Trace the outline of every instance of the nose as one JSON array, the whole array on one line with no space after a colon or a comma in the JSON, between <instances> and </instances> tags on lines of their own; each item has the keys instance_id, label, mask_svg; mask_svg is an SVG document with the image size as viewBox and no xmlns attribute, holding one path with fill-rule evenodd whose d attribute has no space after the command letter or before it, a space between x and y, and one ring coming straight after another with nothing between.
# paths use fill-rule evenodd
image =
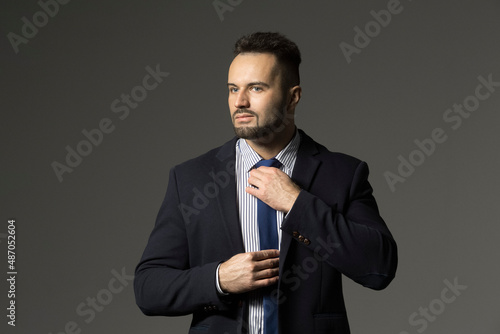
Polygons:
<instances>
[{"instance_id":1,"label":"nose","mask_svg":"<svg viewBox=\"0 0 500 334\"><path fill-rule=\"evenodd\" d=\"M242 90L237 93L234 103L235 108L249 108L250 106L250 105L246 92L243 90Z\"/></svg>"}]
</instances>

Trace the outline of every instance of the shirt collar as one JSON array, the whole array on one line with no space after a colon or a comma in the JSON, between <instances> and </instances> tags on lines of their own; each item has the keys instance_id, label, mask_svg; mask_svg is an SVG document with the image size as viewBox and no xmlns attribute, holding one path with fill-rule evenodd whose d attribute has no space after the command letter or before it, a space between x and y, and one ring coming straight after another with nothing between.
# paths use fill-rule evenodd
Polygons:
<instances>
[{"instance_id":1,"label":"shirt collar","mask_svg":"<svg viewBox=\"0 0 500 334\"><path fill-rule=\"evenodd\" d=\"M296 157L298 150L300 142L300 134L296 128L295 134L291 141L287 145L284 149L281 150L275 157L283 166L290 170L293 169L293 163ZM243 170L250 171L256 163L263 159L258 153L254 151L248 143L244 139L240 138L236 145L242 155L242 162Z\"/></svg>"}]
</instances>

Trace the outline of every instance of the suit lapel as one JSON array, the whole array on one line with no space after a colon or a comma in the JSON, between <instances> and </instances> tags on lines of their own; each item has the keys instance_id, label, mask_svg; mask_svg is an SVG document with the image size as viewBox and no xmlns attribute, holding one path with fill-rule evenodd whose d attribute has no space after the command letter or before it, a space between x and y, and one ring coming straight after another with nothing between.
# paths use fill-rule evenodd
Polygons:
<instances>
[{"instance_id":1,"label":"suit lapel","mask_svg":"<svg viewBox=\"0 0 500 334\"><path fill-rule=\"evenodd\" d=\"M219 184L219 194L217 197L219 212L223 220L227 238L230 243L230 247L232 254L240 253L244 252L244 246L239 218L236 190L235 167L235 147L237 138L234 138L222 146L216 156L215 164L212 168L212 176L216 184ZM227 183L223 183L216 179L223 175L228 176L229 179Z\"/></svg>"},{"instance_id":2,"label":"suit lapel","mask_svg":"<svg viewBox=\"0 0 500 334\"><path fill-rule=\"evenodd\" d=\"M309 191L312 182L317 170L319 167L321 162L313 156L319 153L315 142L301 130L299 130L301 141L297 154L297 158L294 167L292 175L292 179L302 190ZM284 264L287 256L288 250L292 241L292 236L283 232L282 236L280 252L280 264ZM283 277L284 265L280 265L280 277Z\"/></svg>"},{"instance_id":3,"label":"suit lapel","mask_svg":"<svg viewBox=\"0 0 500 334\"><path fill-rule=\"evenodd\" d=\"M319 153L315 142L301 130L299 130L301 138L301 142L297 153L297 157L293 171L292 176L292 180L300 186L303 190L309 190L312 181L317 169L320 165L320 161L313 157Z\"/></svg>"}]
</instances>

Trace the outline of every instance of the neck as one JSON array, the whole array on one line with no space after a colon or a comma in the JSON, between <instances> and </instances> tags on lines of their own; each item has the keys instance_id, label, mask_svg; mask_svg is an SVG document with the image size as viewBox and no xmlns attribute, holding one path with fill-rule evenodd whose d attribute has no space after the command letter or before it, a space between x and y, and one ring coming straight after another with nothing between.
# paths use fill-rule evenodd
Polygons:
<instances>
[{"instance_id":1,"label":"neck","mask_svg":"<svg viewBox=\"0 0 500 334\"><path fill-rule=\"evenodd\" d=\"M261 138L253 140L246 140L250 147L264 159L270 159L276 156L279 152L285 148L287 144L291 141L295 134L295 126L289 126L279 133L272 133L268 136Z\"/></svg>"}]
</instances>

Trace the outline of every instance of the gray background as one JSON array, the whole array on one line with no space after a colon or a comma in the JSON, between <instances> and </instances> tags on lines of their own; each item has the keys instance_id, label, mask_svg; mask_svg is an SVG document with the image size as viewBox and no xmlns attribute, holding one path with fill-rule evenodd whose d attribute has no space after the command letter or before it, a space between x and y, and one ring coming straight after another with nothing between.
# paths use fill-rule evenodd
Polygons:
<instances>
[{"instance_id":1,"label":"gray background","mask_svg":"<svg viewBox=\"0 0 500 334\"><path fill-rule=\"evenodd\" d=\"M298 44L303 54L302 75L303 97L297 111L297 125L331 150L345 152L369 162L370 177L380 209L399 246L400 263L395 281L384 291L370 291L345 279L345 293L352 333L500 333L499 306L499 197L498 159L500 86L454 131L443 119L444 111L474 94L480 75L500 82L500 4L496 1L401 1L402 10L348 63L339 46L342 41L353 45L355 25L363 29L373 18L369 11L386 9L388 1L232 1L232 11L225 12L221 21L211 1L70 1L15 53L6 35L11 32L21 35L23 15L31 19L41 8L36 1L2 0L0 5L1 39L1 193L0 254L6 254L7 219L17 220L17 327L7 326L7 284L3 278L0 284L1 333L60 333L71 320L85 333L186 333L190 318L144 317L135 304L131 282L90 320L76 313L79 304L97 296L104 298L113 270L131 275L142 253L166 189L169 168L219 145L233 136L227 105L226 79L233 43L243 34L258 30L282 32ZM51 165L55 161L64 163L67 144L73 148L84 138L81 130L97 128L102 118L109 118L116 128L70 173L65 173L60 183ZM407 158L417 147L413 140L429 138L434 128L442 128L448 138L402 183L397 183L392 192L383 174L387 171L397 173L399 155ZM122 120L110 108L111 102L143 82L147 65L171 74ZM444 310L439 308L444 280L467 286ZM431 304L438 314L424 327L421 314L418 326L409 322L410 315ZM2 272L7 273L7 255L0 256Z\"/></svg>"}]
</instances>

